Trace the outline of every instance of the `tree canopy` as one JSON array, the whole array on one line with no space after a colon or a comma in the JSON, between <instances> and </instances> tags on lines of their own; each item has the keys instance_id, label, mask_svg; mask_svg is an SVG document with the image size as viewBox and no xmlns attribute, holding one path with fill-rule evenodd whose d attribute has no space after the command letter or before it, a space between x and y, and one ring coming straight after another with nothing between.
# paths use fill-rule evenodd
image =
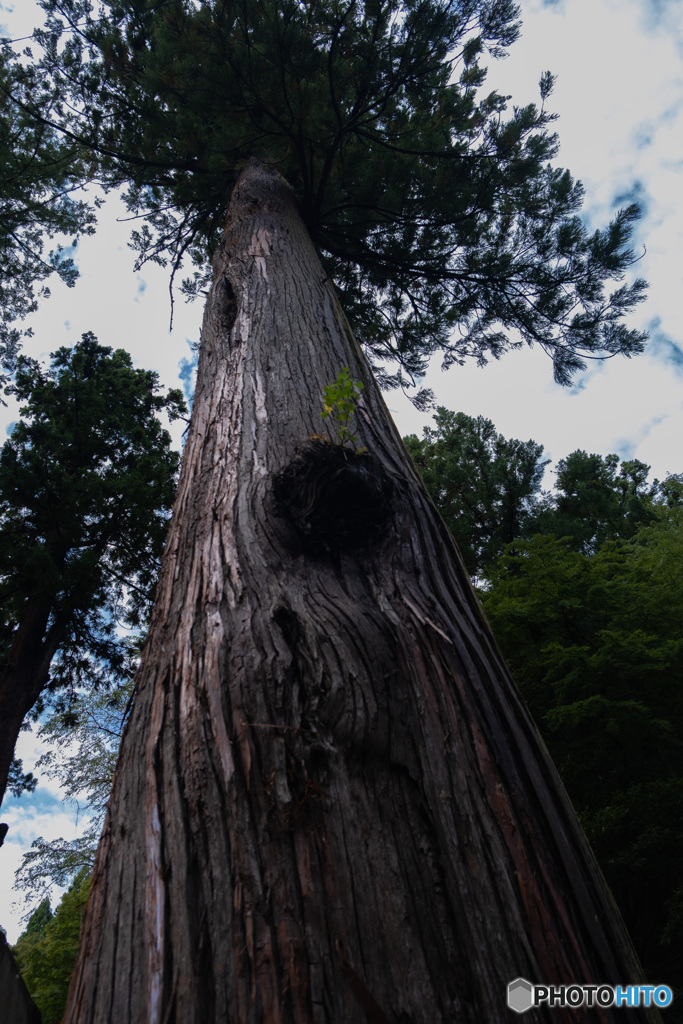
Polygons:
<instances>
[{"instance_id":1,"label":"tree canopy","mask_svg":"<svg viewBox=\"0 0 683 1024\"><path fill-rule=\"evenodd\" d=\"M108 685L110 673L127 675L131 645L117 633L118 624L139 629L149 609L174 490L178 458L157 415L164 410L173 418L186 409L179 390L161 394L156 373L134 368L129 353L100 346L88 333L73 349L63 348L53 354L51 367L45 371L37 361L21 356L12 392L23 402L20 419L0 452L0 678L3 714L10 717L10 706L23 717L34 705L49 675L49 692L87 685ZM36 628L28 643L25 630L28 621ZM13 747L16 737L2 735Z\"/></svg>"},{"instance_id":2,"label":"tree canopy","mask_svg":"<svg viewBox=\"0 0 683 1024\"><path fill-rule=\"evenodd\" d=\"M509 97L485 90L485 58L501 56L519 35L518 8L509 0L226 0L162 2L129 0L43 0L48 22L36 36L44 48L43 58L24 71L25 111L92 154L91 173L107 187L126 185L129 208L144 221L133 236L142 258L179 265L185 253L203 268L218 241L236 171L254 156L276 166L296 192L306 224L361 341L374 360L380 380L390 386L420 377L431 354L441 350L445 367L472 355L482 362L524 342L540 344L552 356L556 379L566 384L588 358L640 352L646 336L625 326L622 318L645 294L642 280L607 291L607 281L620 281L635 258L627 245L637 206L624 208L606 229L589 234L579 215L584 189L552 161L559 148L545 104L553 84L548 71L540 79L541 105L508 106Z\"/></svg>"},{"instance_id":3,"label":"tree canopy","mask_svg":"<svg viewBox=\"0 0 683 1024\"><path fill-rule=\"evenodd\" d=\"M415 434L403 439L435 503L456 540L468 571L475 577L501 553L506 544L535 532L535 521L539 508L541 483L548 460L542 461L543 446L533 441L508 440L497 432L492 421L480 416L475 418L440 407L434 416L436 428L425 426L421 440Z\"/></svg>"},{"instance_id":4,"label":"tree canopy","mask_svg":"<svg viewBox=\"0 0 683 1024\"><path fill-rule=\"evenodd\" d=\"M621 460L614 453L604 457L578 450L558 462L556 473L556 493L554 501L538 511L534 528L534 533L550 533L560 536L570 536L576 548L587 553L597 550L607 539L627 539L633 536L639 527L656 521L653 502L664 494L658 481L648 482L649 467L638 460ZM674 485L672 480L664 485L670 490Z\"/></svg>"},{"instance_id":5,"label":"tree canopy","mask_svg":"<svg viewBox=\"0 0 683 1024\"><path fill-rule=\"evenodd\" d=\"M615 454L603 455L577 450L557 462L553 492L542 491L544 471L550 460L542 460L543 446L532 440L523 442L498 434L492 421L482 417L472 417L440 407L434 416L436 427L424 427L422 439L412 434L403 439L433 499L459 545L467 569L474 576L480 576L502 553L507 544L542 533L566 538L570 548L590 555L607 540L630 539L642 527L657 522L657 509L664 504L672 507L682 502L681 477L672 474L664 482L648 480L649 467L638 460L622 460Z\"/></svg>"},{"instance_id":6,"label":"tree canopy","mask_svg":"<svg viewBox=\"0 0 683 1024\"><path fill-rule=\"evenodd\" d=\"M73 195L86 173L80 156L83 152L47 122L56 110L43 100L41 121L29 114L22 65L15 59L9 44L0 42L0 364L8 371L14 370L21 332L15 324L37 308L39 299L47 297L49 290L43 282L54 272L70 287L74 284L78 272L69 250L77 243L78 235L94 231L94 211L84 200ZM61 239L52 250L45 252L45 237Z\"/></svg>"}]
</instances>

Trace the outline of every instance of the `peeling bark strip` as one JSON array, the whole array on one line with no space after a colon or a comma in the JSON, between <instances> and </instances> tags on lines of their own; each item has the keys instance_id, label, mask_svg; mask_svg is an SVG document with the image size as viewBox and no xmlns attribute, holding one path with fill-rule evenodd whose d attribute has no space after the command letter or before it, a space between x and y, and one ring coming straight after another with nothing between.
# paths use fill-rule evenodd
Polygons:
<instances>
[{"instance_id":1,"label":"peeling bark strip","mask_svg":"<svg viewBox=\"0 0 683 1024\"><path fill-rule=\"evenodd\" d=\"M196 395L158 597L97 860L82 946L65 1020L73 1024L356 1024L365 1020L395 1024L488 1024L508 1020L506 984L519 975L539 983L628 983L640 979L630 944L553 769L499 657L450 536L425 495L301 222L291 191L278 176L253 164L236 186L205 314ZM388 526L374 544L309 547L276 505L273 483L320 425L323 391L344 365L365 384L355 430L391 482ZM533 1020L655 1021L654 1010L543 1010Z\"/></svg>"}]
</instances>

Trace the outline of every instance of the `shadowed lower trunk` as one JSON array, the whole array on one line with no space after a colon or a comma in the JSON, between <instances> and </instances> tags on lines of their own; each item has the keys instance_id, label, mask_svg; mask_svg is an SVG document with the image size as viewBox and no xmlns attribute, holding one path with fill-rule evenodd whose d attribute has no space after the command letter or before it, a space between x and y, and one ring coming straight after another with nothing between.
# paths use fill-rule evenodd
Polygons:
<instances>
[{"instance_id":1,"label":"shadowed lower trunk","mask_svg":"<svg viewBox=\"0 0 683 1024\"><path fill-rule=\"evenodd\" d=\"M6 939L4 932L0 931L0 1019L5 1024L41 1024L41 1016L40 1012L33 1002L23 981Z\"/></svg>"},{"instance_id":2,"label":"shadowed lower trunk","mask_svg":"<svg viewBox=\"0 0 683 1024\"><path fill-rule=\"evenodd\" d=\"M98 856L79 959L65 1019L72 1024L210 1024L309 1024L492 1022L507 1020L506 983L520 975L536 982L633 982L638 970L628 939L558 780L501 660L449 534L425 494L308 238L289 188L277 176L253 164L236 186L205 315L194 408L157 600ZM355 428L367 460L306 439L320 430L323 390L345 365L365 385ZM536 1011L534 1020L657 1020L655 1011Z\"/></svg>"}]
</instances>

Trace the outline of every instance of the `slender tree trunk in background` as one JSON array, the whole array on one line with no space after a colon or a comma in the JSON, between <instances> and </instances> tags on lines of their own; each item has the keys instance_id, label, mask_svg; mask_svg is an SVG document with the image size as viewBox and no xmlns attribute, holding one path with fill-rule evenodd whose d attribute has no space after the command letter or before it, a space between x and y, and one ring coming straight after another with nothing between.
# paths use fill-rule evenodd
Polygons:
<instances>
[{"instance_id":1,"label":"slender tree trunk in background","mask_svg":"<svg viewBox=\"0 0 683 1024\"><path fill-rule=\"evenodd\" d=\"M6 667L0 674L0 804L4 797L17 739L24 719L36 702L49 677L50 664L58 645L51 637L46 637L51 609L53 603L51 599L38 596L28 600L19 623L15 631Z\"/></svg>"},{"instance_id":2,"label":"slender tree trunk in background","mask_svg":"<svg viewBox=\"0 0 683 1024\"><path fill-rule=\"evenodd\" d=\"M275 175L253 164L242 176L234 193L206 310L193 414L157 600L97 861L81 947L65 1020L71 1024L291 1024L490 1022L507 1020L506 983L521 974L532 981L627 983L639 978L627 936L560 784L495 647L452 540L426 496L312 247L289 188ZM380 540L311 549L278 510L272 484L310 434L320 432L323 391L344 365L365 384L355 432L393 481L389 523ZM656 1012L537 1011L534 1020L655 1020Z\"/></svg>"},{"instance_id":3,"label":"slender tree trunk in background","mask_svg":"<svg viewBox=\"0 0 683 1024\"><path fill-rule=\"evenodd\" d=\"M4 1024L41 1024L41 1013L31 999L11 952L4 932L0 931L0 1018Z\"/></svg>"}]
</instances>

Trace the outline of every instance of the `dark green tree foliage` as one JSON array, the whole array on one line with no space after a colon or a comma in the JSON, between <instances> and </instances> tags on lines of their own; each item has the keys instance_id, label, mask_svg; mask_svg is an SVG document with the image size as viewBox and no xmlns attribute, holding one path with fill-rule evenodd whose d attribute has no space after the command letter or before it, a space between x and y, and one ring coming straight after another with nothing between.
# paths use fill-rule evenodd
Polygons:
<instances>
[{"instance_id":1,"label":"dark green tree foliage","mask_svg":"<svg viewBox=\"0 0 683 1024\"><path fill-rule=\"evenodd\" d=\"M59 1024L63 1016L69 984L77 953L81 921L90 885L90 873L82 870L62 898L53 916L48 899L44 900L30 918L26 930L19 938L12 951L31 996L41 1012L43 1024Z\"/></svg>"},{"instance_id":2,"label":"dark green tree foliage","mask_svg":"<svg viewBox=\"0 0 683 1024\"><path fill-rule=\"evenodd\" d=\"M73 192L87 175L75 144L57 133L46 121L59 112L45 95L42 100L42 120L36 120L27 110L25 71L15 59L8 44L0 44L0 363L7 369L14 368L21 332L14 324L36 309L39 301L50 293L43 282L54 272L70 287L77 277L77 269L65 245L76 245L78 235L93 233L94 214L82 198L75 198ZM46 252L45 239L61 238L63 242Z\"/></svg>"},{"instance_id":3,"label":"dark green tree foliage","mask_svg":"<svg viewBox=\"0 0 683 1024\"><path fill-rule=\"evenodd\" d=\"M35 706L46 683L50 693L80 685L106 684L110 674L128 675L131 645L116 636L117 621L135 629L142 624L150 604L173 495L178 458L157 415L165 410L173 419L186 408L179 390L160 395L156 373L134 369L128 353L101 347L90 333L72 349L62 348L53 354L50 370L44 370L36 361L21 357L12 391L22 403L21 418L0 453L0 666L1 740L3 759L10 758L22 718ZM2 762L2 790L9 765Z\"/></svg>"},{"instance_id":4,"label":"dark green tree foliage","mask_svg":"<svg viewBox=\"0 0 683 1024\"><path fill-rule=\"evenodd\" d=\"M424 428L423 437L409 436L403 439L434 501L458 543L469 573L478 577L502 552L505 545L540 533L567 538L572 548L590 555L606 541L632 538L638 529L655 521L657 503L680 504L683 491L679 478L673 475L663 482L648 482L649 467L638 460L621 461L617 455L602 456L578 450L558 462L553 493L541 491L543 472L549 460L542 461L543 447L532 440L523 442L498 435L491 420L452 412L441 407L434 416L437 426Z\"/></svg>"},{"instance_id":5,"label":"dark green tree foliage","mask_svg":"<svg viewBox=\"0 0 683 1024\"><path fill-rule=\"evenodd\" d=\"M594 551L608 539L627 539L633 536L638 528L654 521L655 517L652 504L660 486L656 480L653 485L648 482L648 466L637 460L620 461L617 455L602 456L578 450L557 463L556 494L551 504L539 507L533 532L572 537L575 548L588 553ZM675 485L668 481L664 486L670 489Z\"/></svg>"},{"instance_id":6,"label":"dark green tree foliage","mask_svg":"<svg viewBox=\"0 0 683 1024\"><path fill-rule=\"evenodd\" d=\"M433 499L457 542L469 573L476 576L501 553L505 545L532 532L534 518L540 499L540 489L546 461L542 461L543 446L531 440L524 442L507 439L497 433L492 422L484 417L472 417L440 407L434 417L436 428L425 427L422 440L413 435L403 439Z\"/></svg>"},{"instance_id":7,"label":"dark green tree foliage","mask_svg":"<svg viewBox=\"0 0 683 1024\"><path fill-rule=\"evenodd\" d=\"M525 342L541 344L553 358L555 378L565 384L586 359L641 351L645 335L624 327L623 315L644 296L642 280L606 293L605 282L621 279L635 258L626 245L638 208L629 205L606 229L589 236L578 215L584 190L568 173L549 164L559 147L543 104L553 87L550 72L540 78L542 104L508 108L507 97L483 91L486 55L501 56L519 34L518 9L510 0L235 0L156 2L149 0L106 0L96 8L87 0L41 0L49 20L38 36L46 52L33 80L35 117L43 119L42 102L69 97L59 113L46 118L94 153L100 178L110 185L127 184L129 208L146 219L134 238L142 258L178 265L186 252L203 269L219 237L236 171L254 155L275 165L296 191L308 229L342 295L343 304L385 384L396 386L421 374L431 353L442 351L445 367L473 355L481 363ZM390 374L383 364L398 361L398 372Z\"/></svg>"},{"instance_id":8,"label":"dark green tree foliage","mask_svg":"<svg viewBox=\"0 0 683 1024\"><path fill-rule=\"evenodd\" d=\"M8 781L8 787L14 796L19 796L25 792L31 792L35 790L38 781L32 772L26 773L23 772L23 761L15 758L10 766Z\"/></svg>"},{"instance_id":9,"label":"dark green tree foliage","mask_svg":"<svg viewBox=\"0 0 683 1024\"><path fill-rule=\"evenodd\" d=\"M19 942L23 939L29 942L35 942L44 938L47 924L54 919L54 915L51 909L49 898L45 898L33 912L29 919L25 930L20 937Z\"/></svg>"},{"instance_id":10,"label":"dark green tree foliage","mask_svg":"<svg viewBox=\"0 0 683 1024\"><path fill-rule=\"evenodd\" d=\"M654 525L641 528L630 541L608 540L590 554L575 550L569 540L543 535L520 541L488 573L488 588L480 594L495 635L549 747L631 933L648 976L683 986L679 954L683 933L683 877L680 854L683 836L683 701L680 683L683 672L683 643L680 626L683 616L683 524L680 508L657 505ZM603 486L598 471L596 485Z\"/></svg>"}]
</instances>

